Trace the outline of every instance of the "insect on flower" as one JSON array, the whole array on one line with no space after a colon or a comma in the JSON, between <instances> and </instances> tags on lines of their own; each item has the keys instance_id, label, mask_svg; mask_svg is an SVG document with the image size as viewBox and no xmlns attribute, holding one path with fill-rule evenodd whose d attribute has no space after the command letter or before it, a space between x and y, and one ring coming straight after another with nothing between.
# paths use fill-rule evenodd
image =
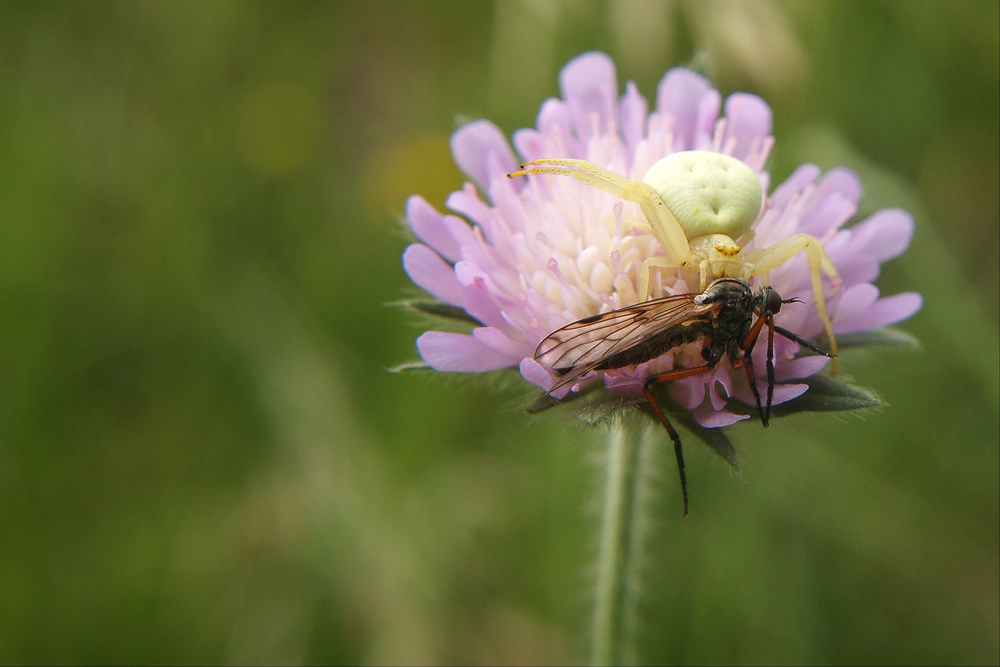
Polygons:
<instances>
[{"instance_id":1,"label":"insect on flower","mask_svg":"<svg viewBox=\"0 0 1000 667\"><path fill-rule=\"evenodd\" d=\"M678 369L651 375L643 382L643 393L673 442L680 476L685 517L688 513L688 495L681 440L652 392L653 385L709 372L726 355L734 367L744 367L764 427L768 425L775 381L773 356L774 332L826 357L834 356L817 348L794 333L774 324L774 318L783 304L796 303L798 299L783 299L772 287L763 287L756 295L743 280L723 278L712 282L704 292L673 295L585 318L559 329L544 339L535 350L534 359L551 370L559 377L548 394L573 384L591 371L617 369L650 361L681 345L701 340L704 365ZM764 325L768 327L766 400L763 407L754 372L751 354Z\"/></svg>"},{"instance_id":2,"label":"insect on flower","mask_svg":"<svg viewBox=\"0 0 1000 667\"><path fill-rule=\"evenodd\" d=\"M507 177L535 174L566 175L625 199L638 203L645 219L645 225L663 248L665 255L647 258L641 267L639 297L642 302L649 298L650 270L655 269L682 269L699 273L700 289L705 291L709 278L732 278L748 282L754 276L763 276L804 250L807 256L816 307L834 358L838 352L824 294L821 269L827 274L836 290L840 285L840 278L830 258L817 238L805 233L796 234L770 246L744 252L743 247L754 237L751 228L762 208L762 189L755 173L747 164L731 156L711 151L694 150L673 153L654 163L642 180L633 180L585 160L562 158L542 158L527 163ZM832 371L836 373L836 359Z\"/></svg>"},{"instance_id":3,"label":"insect on flower","mask_svg":"<svg viewBox=\"0 0 1000 667\"><path fill-rule=\"evenodd\" d=\"M663 374L653 386L661 412L670 410L664 388L685 411L670 421L690 420L718 454L732 463L736 452L720 429L747 417L729 399L755 404L752 392L721 359L746 366L756 338L769 323L767 299L757 294L764 285L804 301L773 318L834 355L838 350L833 336L867 332L905 320L921 308L921 296L913 292L883 296L874 284L882 264L904 252L914 233L914 219L902 209L886 209L849 225L862 194L862 181L848 169L801 165L772 189L765 165L774 143L771 110L763 99L743 92L723 97L706 78L684 68L669 69L657 87L655 100L647 100L630 81L622 95L612 59L592 51L571 60L559 73L560 96L541 105L536 126L517 130L510 139L493 123L480 119L461 126L450 139L455 162L470 180L447 198L447 211L439 211L416 194L407 201L407 221L416 238L402 256L409 278L435 300L413 308L450 322L421 333L415 342L424 364L438 372L479 374L515 368L524 380L551 393L553 401L597 374L600 398L581 416L598 414L626 395L644 401L641 384L651 374L715 362L715 369L682 377ZM761 344L754 350L760 404L785 405L788 413L808 409L849 409L873 405L874 398L836 380L809 381L828 359L794 358L797 346L778 328L768 378ZM712 300L716 279L734 280L756 296L753 304ZM600 310L608 312L574 325L589 345L569 351L573 343L559 340L568 325ZM632 369L625 366L638 359L650 360ZM472 330L454 331L455 320Z\"/></svg>"}]
</instances>

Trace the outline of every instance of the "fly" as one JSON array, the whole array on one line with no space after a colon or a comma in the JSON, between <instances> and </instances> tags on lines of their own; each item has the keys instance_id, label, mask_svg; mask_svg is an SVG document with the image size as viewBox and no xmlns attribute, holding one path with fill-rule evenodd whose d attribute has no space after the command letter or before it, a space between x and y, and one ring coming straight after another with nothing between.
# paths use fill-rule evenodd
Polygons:
<instances>
[{"instance_id":1,"label":"fly","mask_svg":"<svg viewBox=\"0 0 1000 667\"><path fill-rule=\"evenodd\" d=\"M768 426L775 380L773 357L774 333L831 359L835 356L816 347L794 333L774 324L774 318L783 304L800 302L796 298L782 299L775 289L764 286L756 295L743 280L724 278L713 282L703 292L672 295L581 319L552 333L538 345L534 359L559 377L548 394L571 385L591 371L618 369L650 361L681 345L702 340L703 365L650 375L643 383L643 392L674 444L684 503L684 516L688 515L688 497L681 439L652 393L653 385L707 373L727 355L734 368L744 367L764 427ZM751 354L765 324L768 331L766 364L767 386L764 406L756 381Z\"/></svg>"}]
</instances>

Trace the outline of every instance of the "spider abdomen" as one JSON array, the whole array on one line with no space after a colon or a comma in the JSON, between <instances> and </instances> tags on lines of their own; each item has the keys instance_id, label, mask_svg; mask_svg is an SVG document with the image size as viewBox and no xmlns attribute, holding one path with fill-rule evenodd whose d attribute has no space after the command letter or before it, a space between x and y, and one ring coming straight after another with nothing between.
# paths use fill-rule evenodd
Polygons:
<instances>
[{"instance_id":1,"label":"spider abdomen","mask_svg":"<svg viewBox=\"0 0 1000 667\"><path fill-rule=\"evenodd\" d=\"M678 221L688 241L707 234L724 234L731 238L737 238L749 229L759 213L763 198L763 191L754 171L742 161L724 154L708 151L684 151L666 156L655 163L641 180L655 189Z\"/></svg>"}]
</instances>

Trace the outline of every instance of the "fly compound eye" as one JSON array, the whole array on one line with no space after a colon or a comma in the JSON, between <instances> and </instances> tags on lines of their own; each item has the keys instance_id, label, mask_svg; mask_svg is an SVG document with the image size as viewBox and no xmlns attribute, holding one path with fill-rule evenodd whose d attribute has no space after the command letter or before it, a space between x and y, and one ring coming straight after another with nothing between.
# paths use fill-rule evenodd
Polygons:
<instances>
[{"instance_id":1,"label":"fly compound eye","mask_svg":"<svg viewBox=\"0 0 1000 667\"><path fill-rule=\"evenodd\" d=\"M765 309L773 314L779 313L783 301L778 293L775 289L768 287L765 299Z\"/></svg>"}]
</instances>

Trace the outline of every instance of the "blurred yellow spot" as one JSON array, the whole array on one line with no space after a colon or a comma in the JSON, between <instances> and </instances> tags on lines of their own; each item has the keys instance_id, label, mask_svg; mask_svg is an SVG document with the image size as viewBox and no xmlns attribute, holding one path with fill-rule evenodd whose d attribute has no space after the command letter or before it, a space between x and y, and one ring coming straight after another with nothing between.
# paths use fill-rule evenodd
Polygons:
<instances>
[{"instance_id":1,"label":"blurred yellow spot","mask_svg":"<svg viewBox=\"0 0 1000 667\"><path fill-rule=\"evenodd\" d=\"M318 101L311 91L301 85L283 82L266 84L250 89L240 99L237 114L237 148L242 157L255 169L266 174L284 174L297 169L313 156L316 150L321 130L321 115Z\"/></svg>"},{"instance_id":2,"label":"blurred yellow spot","mask_svg":"<svg viewBox=\"0 0 1000 667\"><path fill-rule=\"evenodd\" d=\"M449 136L443 132L418 136L400 137L395 141L388 142L376 147L371 153L363 169L361 192L365 211L375 219L388 218L385 214L387 210L402 211L409 196L418 193L439 210L443 208L444 201L451 192L460 188L464 179L454 164L449 145Z\"/></svg>"}]
</instances>

